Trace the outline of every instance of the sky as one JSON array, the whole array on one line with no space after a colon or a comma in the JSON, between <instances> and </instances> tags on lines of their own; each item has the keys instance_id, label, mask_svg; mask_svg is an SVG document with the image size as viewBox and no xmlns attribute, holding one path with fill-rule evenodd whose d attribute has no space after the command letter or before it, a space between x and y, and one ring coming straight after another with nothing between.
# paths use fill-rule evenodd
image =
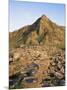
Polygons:
<instances>
[{"instance_id":1,"label":"sky","mask_svg":"<svg viewBox=\"0 0 67 90\"><path fill-rule=\"evenodd\" d=\"M40 17L43 15L45 15L54 22L59 25L65 26L65 5L63 4L57 4L45 3L41 2L43 3L37 2L32 2L20 1L16 0L18 1L14 0L10 0L9 3L9 31L11 31L11 32L20 28L26 25L29 25L33 23Z\"/></svg>"}]
</instances>

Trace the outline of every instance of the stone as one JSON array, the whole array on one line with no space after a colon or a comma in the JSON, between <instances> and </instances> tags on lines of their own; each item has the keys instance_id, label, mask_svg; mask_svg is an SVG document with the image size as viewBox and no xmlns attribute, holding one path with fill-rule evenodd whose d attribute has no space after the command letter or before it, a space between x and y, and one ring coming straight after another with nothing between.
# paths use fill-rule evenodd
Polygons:
<instances>
[{"instance_id":1,"label":"stone","mask_svg":"<svg viewBox=\"0 0 67 90\"><path fill-rule=\"evenodd\" d=\"M55 72L55 76L59 79L62 79L63 77L63 75L61 73L57 72Z\"/></svg>"},{"instance_id":2,"label":"stone","mask_svg":"<svg viewBox=\"0 0 67 90\"><path fill-rule=\"evenodd\" d=\"M59 81L60 86L65 86L65 80L60 80L60 83Z\"/></svg>"},{"instance_id":3,"label":"stone","mask_svg":"<svg viewBox=\"0 0 67 90\"><path fill-rule=\"evenodd\" d=\"M37 81L37 78L31 77L28 77L24 78L24 81L27 83L33 83Z\"/></svg>"},{"instance_id":4,"label":"stone","mask_svg":"<svg viewBox=\"0 0 67 90\"><path fill-rule=\"evenodd\" d=\"M21 54L17 52L15 52L13 56L14 60L16 60L20 58Z\"/></svg>"},{"instance_id":5,"label":"stone","mask_svg":"<svg viewBox=\"0 0 67 90\"><path fill-rule=\"evenodd\" d=\"M60 61L57 65L57 66L60 70L62 67L62 65Z\"/></svg>"},{"instance_id":6,"label":"stone","mask_svg":"<svg viewBox=\"0 0 67 90\"><path fill-rule=\"evenodd\" d=\"M64 73L65 72L63 66L60 70L60 71L63 75Z\"/></svg>"},{"instance_id":7,"label":"stone","mask_svg":"<svg viewBox=\"0 0 67 90\"><path fill-rule=\"evenodd\" d=\"M9 58L9 63L13 62L13 58Z\"/></svg>"}]
</instances>

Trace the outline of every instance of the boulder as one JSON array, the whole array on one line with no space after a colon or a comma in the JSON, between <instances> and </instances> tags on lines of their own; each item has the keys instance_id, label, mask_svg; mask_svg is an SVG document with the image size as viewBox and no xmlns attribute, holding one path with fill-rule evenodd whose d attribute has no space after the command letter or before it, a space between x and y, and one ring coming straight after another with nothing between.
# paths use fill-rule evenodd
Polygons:
<instances>
[{"instance_id":1,"label":"boulder","mask_svg":"<svg viewBox=\"0 0 67 90\"><path fill-rule=\"evenodd\" d=\"M55 72L54 76L55 75L58 79L63 79L64 76L60 73L59 72Z\"/></svg>"}]
</instances>

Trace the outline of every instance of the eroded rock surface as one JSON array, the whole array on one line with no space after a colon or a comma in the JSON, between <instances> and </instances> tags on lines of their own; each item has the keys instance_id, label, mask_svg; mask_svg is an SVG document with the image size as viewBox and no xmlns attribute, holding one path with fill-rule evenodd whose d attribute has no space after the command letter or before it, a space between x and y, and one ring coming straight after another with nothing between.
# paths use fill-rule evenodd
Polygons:
<instances>
[{"instance_id":1,"label":"eroded rock surface","mask_svg":"<svg viewBox=\"0 0 67 90\"><path fill-rule=\"evenodd\" d=\"M20 47L20 48L13 49L13 51L11 51L10 55L10 59L9 63L10 61L9 70L10 84L10 88L29 88L40 87L55 86L64 85L65 83L65 77L64 72L65 74L65 68L64 51L62 50L53 51L53 54L51 55L47 53L48 51L46 47L42 46L30 46L32 47L25 46L24 48Z\"/></svg>"}]
</instances>

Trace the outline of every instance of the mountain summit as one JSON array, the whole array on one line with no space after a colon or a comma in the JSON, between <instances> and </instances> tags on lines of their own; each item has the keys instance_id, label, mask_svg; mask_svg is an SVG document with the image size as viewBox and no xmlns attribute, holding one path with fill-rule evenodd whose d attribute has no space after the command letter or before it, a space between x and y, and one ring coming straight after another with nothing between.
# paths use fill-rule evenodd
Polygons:
<instances>
[{"instance_id":1,"label":"mountain summit","mask_svg":"<svg viewBox=\"0 0 67 90\"><path fill-rule=\"evenodd\" d=\"M46 15L42 15L40 18L44 20L49 20L49 19Z\"/></svg>"},{"instance_id":2,"label":"mountain summit","mask_svg":"<svg viewBox=\"0 0 67 90\"><path fill-rule=\"evenodd\" d=\"M64 46L64 34L65 30L63 29L66 29L62 26L60 26L56 24L52 21L45 15L43 15L35 21L32 25L29 25L19 29L19 30L12 32L10 32L9 38L10 44L10 48L18 47L22 45L41 45L52 46L50 45L57 46L61 46L61 44L63 48Z\"/></svg>"}]
</instances>

